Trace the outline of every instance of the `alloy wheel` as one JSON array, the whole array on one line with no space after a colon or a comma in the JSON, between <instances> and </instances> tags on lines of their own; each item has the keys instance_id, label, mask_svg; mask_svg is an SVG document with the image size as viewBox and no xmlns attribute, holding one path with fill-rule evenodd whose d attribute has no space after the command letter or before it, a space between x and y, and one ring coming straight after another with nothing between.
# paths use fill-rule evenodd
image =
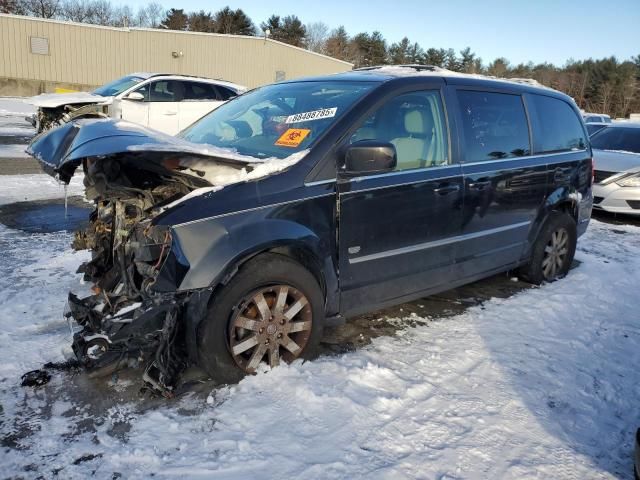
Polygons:
<instances>
[{"instance_id":1,"label":"alloy wheel","mask_svg":"<svg viewBox=\"0 0 640 480\"><path fill-rule=\"evenodd\" d=\"M569 250L569 234L564 228L560 228L552 233L550 240L545 247L542 265L543 274L546 280L554 280L562 270L565 264Z\"/></svg>"},{"instance_id":2,"label":"alloy wheel","mask_svg":"<svg viewBox=\"0 0 640 480\"><path fill-rule=\"evenodd\" d=\"M291 286L283 284L261 288L246 296L237 304L229 325L229 349L236 364L247 373L254 373L265 357L270 367L274 368L282 361L289 363L301 355L311 335L313 318L311 306L305 295Z\"/></svg>"}]
</instances>

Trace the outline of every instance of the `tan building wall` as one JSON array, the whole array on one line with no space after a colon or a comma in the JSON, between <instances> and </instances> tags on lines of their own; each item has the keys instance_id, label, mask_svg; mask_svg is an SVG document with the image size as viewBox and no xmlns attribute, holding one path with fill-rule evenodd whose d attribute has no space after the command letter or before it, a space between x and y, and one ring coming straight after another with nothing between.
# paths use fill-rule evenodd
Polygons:
<instances>
[{"instance_id":1,"label":"tan building wall","mask_svg":"<svg viewBox=\"0 0 640 480\"><path fill-rule=\"evenodd\" d=\"M99 85L132 72L154 72L188 74L223 79L251 87L297 77L346 71L352 68L352 64L264 38L149 29L104 27L0 14L0 95L30 94L16 90L34 89L51 92L55 87L86 88Z\"/></svg>"}]
</instances>

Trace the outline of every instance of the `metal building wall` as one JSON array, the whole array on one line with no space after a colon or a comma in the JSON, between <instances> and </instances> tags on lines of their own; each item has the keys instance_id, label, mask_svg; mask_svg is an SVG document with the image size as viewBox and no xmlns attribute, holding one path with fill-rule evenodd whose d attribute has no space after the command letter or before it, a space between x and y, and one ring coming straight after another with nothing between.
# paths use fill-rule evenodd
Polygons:
<instances>
[{"instance_id":1,"label":"metal building wall","mask_svg":"<svg viewBox=\"0 0 640 480\"><path fill-rule=\"evenodd\" d=\"M138 71L180 73L224 79L251 87L274 82L282 78L278 72L284 72L285 78L340 72L352 69L352 64L271 40L262 38L149 29L103 27L0 14L0 78L92 86L96 86L123 75ZM32 53L31 37L48 39L48 54Z\"/></svg>"}]
</instances>

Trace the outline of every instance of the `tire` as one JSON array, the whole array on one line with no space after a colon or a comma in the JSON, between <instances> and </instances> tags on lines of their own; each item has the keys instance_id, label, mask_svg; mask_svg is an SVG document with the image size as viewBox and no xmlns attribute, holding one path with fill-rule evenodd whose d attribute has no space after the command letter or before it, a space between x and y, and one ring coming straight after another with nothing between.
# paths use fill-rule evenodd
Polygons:
<instances>
[{"instance_id":1,"label":"tire","mask_svg":"<svg viewBox=\"0 0 640 480\"><path fill-rule=\"evenodd\" d=\"M540 285L544 282L551 282L566 276L571 266L575 253L577 239L576 224L573 218L568 213L553 211L549 216L538 235L534 243L529 263L521 268L519 272L525 279L534 284Z\"/></svg>"},{"instance_id":2,"label":"tire","mask_svg":"<svg viewBox=\"0 0 640 480\"><path fill-rule=\"evenodd\" d=\"M299 263L281 254L264 253L246 262L231 280L215 294L207 314L198 329L198 357L200 366L218 383L236 383L247 374L256 370L254 356L260 356L258 349L267 349L258 360L265 359L268 365L274 360L274 366L283 360L287 363L297 358L310 359L317 357L324 321L324 300L321 288L313 275ZM254 346L234 355L232 349L240 350L255 340ZM282 303L285 307L278 310L281 295L286 298ZM291 321L287 320L287 314L294 315ZM264 311L258 304L269 309ZM291 313L298 308L298 313Z\"/></svg>"}]
</instances>

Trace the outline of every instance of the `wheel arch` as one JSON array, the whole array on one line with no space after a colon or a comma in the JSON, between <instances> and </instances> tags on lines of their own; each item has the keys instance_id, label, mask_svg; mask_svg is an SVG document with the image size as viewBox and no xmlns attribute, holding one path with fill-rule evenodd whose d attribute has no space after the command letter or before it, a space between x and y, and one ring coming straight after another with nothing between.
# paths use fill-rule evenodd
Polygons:
<instances>
[{"instance_id":1,"label":"wheel arch","mask_svg":"<svg viewBox=\"0 0 640 480\"><path fill-rule=\"evenodd\" d=\"M539 211L533 222L529 233L527 245L520 262L526 261L530 256L532 247L547 221L552 213L557 212L567 213L578 224L578 218L579 208L577 199L573 198L573 195L565 191L555 191L552 195L548 196L543 206Z\"/></svg>"},{"instance_id":2,"label":"wheel arch","mask_svg":"<svg viewBox=\"0 0 640 480\"><path fill-rule=\"evenodd\" d=\"M191 232L194 239L209 237L210 241L206 252L199 252L200 268L207 265L215 265L221 267L209 270L207 282L195 288L188 303L185 318L187 350L192 361L197 358L197 335L198 329L218 291L228 283L248 261L265 254L274 254L286 256L300 264L312 274L319 284L324 302L323 306L326 314L337 313L338 295L337 273L329 250L323 247L324 242L318 236L302 225L275 220L265 222L271 225L261 224L259 229L256 225L247 224L238 229L221 228L219 224L215 227L218 233L214 234L213 230L199 226L197 231ZM216 258L210 264L207 259L207 253L214 253ZM256 236L251 237L251 232L260 232L260 241L256 241Z\"/></svg>"}]
</instances>

